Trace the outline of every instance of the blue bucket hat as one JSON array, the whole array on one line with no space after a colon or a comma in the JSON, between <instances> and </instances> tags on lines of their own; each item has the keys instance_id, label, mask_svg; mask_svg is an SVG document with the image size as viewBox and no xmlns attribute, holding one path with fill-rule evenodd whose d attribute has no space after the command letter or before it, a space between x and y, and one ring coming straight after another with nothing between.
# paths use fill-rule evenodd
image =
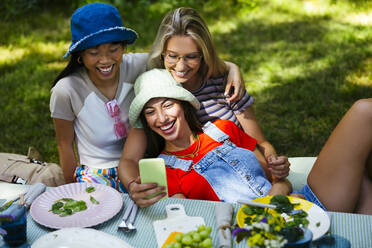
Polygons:
<instances>
[{"instance_id":1,"label":"blue bucket hat","mask_svg":"<svg viewBox=\"0 0 372 248\"><path fill-rule=\"evenodd\" d=\"M132 44L138 37L137 33L133 30L123 26L121 17L117 9L112 5L104 3L91 3L78 8L73 14L71 18L71 26L72 42L68 50L64 56L66 59L70 53L87 49L101 44L124 41L128 44Z\"/></svg>"}]
</instances>

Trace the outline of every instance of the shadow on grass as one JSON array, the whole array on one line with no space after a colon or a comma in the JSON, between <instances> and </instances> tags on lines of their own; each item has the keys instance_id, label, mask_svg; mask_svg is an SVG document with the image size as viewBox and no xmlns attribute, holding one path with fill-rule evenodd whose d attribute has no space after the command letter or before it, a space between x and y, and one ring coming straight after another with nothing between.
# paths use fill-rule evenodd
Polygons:
<instances>
[{"instance_id":1,"label":"shadow on grass","mask_svg":"<svg viewBox=\"0 0 372 248\"><path fill-rule=\"evenodd\" d=\"M26 154L29 146L35 146L48 161L58 162L57 149L53 125L50 116L49 106L50 90L52 81L58 72L54 69L48 69L45 65L46 62L41 59L36 64L35 57L43 58L49 56L41 53L31 53L12 65L12 69L2 75L1 82L2 91L0 93L0 107L1 111L0 128L0 152L9 152L22 154ZM5 68L0 68L1 72Z\"/></svg>"}]
</instances>

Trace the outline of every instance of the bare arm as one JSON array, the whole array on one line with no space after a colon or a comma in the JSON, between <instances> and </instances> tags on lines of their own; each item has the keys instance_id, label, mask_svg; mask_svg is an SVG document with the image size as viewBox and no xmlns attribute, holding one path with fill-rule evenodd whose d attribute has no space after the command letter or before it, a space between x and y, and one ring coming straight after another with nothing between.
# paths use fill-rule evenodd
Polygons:
<instances>
[{"instance_id":1,"label":"bare arm","mask_svg":"<svg viewBox=\"0 0 372 248\"><path fill-rule=\"evenodd\" d=\"M281 179L287 177L289 173L289 167L290 165L286 156L277 156L275 149L271 144L265 137L263 133L255 116L254 111L252 107L247 107L243 113L236 115L238 120L242 126L243 130L249 135L257 140L257 145L259 149L262 153L267 162L268 162L269 168L273 174L276 178Z\"/></svg>"},{"instance_id":2,"label":"bare arm","mask_svg":"<svg viewBox=\"0 0 372 248\"><path fill-rule=\"evenodd\" d=\"M139 160L143 158L145 153L146 147L146 137L143 129L131 128L126 141L121 158L119 163L118 170L119 177L121 182L128 191L128 184L139 176L139 171L138 164Z\"/></svg>"},{"instance_id":3,"label":"bare arm","mask_svg":"<svg viewBox=\"0 0 372 248\"><path fill-rule=\"evenodd\" d=\"M254 152L262 167L268 179L272 184L272 187L268 193L268 195L279 195L277 194L289 195L292 191L292 186L288 179L282 179L278 180L277 177L276 179L269 169L266 161L261 152L256 148L253 152Z\"/></svg>"},{"instance_id":4,"label":"bare arm","mask_svg":"<svg viewBox=\"0 0 372 248\"><path fill-rule=\"evenodd\" d=\"M237 101L242 98L245 92L245 85L238 66L236 64L226 61L225 62L228 72L227 82L225 90L225 97L226 95L228 101L233 102ZM234 91L232 92L231 93L233 87Z\"/></svg>"},{"instance_id":5,"label":"bare arm","mask_svg":"<svg viewBox=\"0 0 372 248\"><path fill-rule=\"evenodd\" d=\"M267 162L259 149L255 148L253 151L256 157L261 165L262 169L263 169L268 180L269 180L271 183L273 178L271 173L268 167L268 166Z\"/></svg>"},{"instance_id":6,"label":"bare arm","mask_svg":"<svg viewBox=\"0 0 372 248\"><path fill-rule=\"evenodd\" d=\"M257 120L254 111L252 107L247 107L241 114L235 115L242 126L243 130L249 135L257 140L259 149L263 154L266 159L271 155L277 155L275 150L273 146L271 145L269 141L266 140Z\"/></svg>"},{"instance_id":7,"label":"bare arm","mask_svg":"<svg viewBox=\"0 0 372 248\"><path fill-rule=\"evenodd\" d=\"M118 168L118 172L120 180L138 206L142 208L149 206L155 203L163 197L165 193L157 196L150 199L144 198L155 193L164 191L166 189L158 186L154 183L141 184L139 173L139 169L138 164L139 160L143 158L145 153L147 142L145 134L142 129L131 128L125 144Z\"/></svg>"},{"instance_id":8,"label":"bare arm","mask_svg":"<svg viewBox=\"0 0 372 248\"><path fill-rule=\"evenodd\" d=\"M60 163L63 171L64 177L66 183L73 183L73 175L77 165L77 161L75 156L74 147L73 149L74 135L75 135L74 130L73 121L69 121L61 119L53 118L53 121L55 129L57 141Z\"/></svg>"},{"instance_id":9,"label":"bare arm","mask_svg":"<svg viewBox=\"0 0 372 248\"><path fill-rule=\"evenodd\" d=\"M268 195L276 195L280 194L285 195L289 195L292 191L292 186L288 179L282 179L277 181L272 184L272 187L268 193Z\"/></svg>"}]
</instances>

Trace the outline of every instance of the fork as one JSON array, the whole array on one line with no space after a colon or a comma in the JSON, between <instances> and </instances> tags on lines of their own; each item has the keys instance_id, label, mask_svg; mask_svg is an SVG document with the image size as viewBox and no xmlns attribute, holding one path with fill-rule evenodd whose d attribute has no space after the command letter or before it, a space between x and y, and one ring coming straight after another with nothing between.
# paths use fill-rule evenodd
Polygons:
<instances>
[{"instance_id":1,"label":"fork","mask_svg":"<svg viewBox=\"0 0 372 248\"><path fill-rule=\"evenodd\" d=\"M125 228L124 230L128 232L136 230L136 228L133 224L138 210L138 206L135 204L133 204L131 211L130 217L129 218L129 222L126 230Z\"/></svg>"},{"instance_id":2,"label":"fork","mask_svg":"<svg viewBox=\"0 0 372 248\"><path fill-rule=\"evenodd\" d=\"M127 226L126 222L132 210L134 205L135 205L133 200L131 199L129 199L129 203L127 208L122 219L122 221L117 228L122 229L126 231L128 230L128 226Z\"/></svg>"}]
</instances>

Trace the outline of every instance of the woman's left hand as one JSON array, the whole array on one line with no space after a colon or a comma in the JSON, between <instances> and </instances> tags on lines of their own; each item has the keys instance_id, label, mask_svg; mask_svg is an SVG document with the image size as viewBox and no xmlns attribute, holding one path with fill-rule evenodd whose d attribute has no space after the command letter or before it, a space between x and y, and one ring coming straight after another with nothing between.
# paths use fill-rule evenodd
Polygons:
<instances>
[{"instance_id":1,"label":"woman's left hand","mask_svg":"<svg viewBox=\"0 0 372 248\"><path fill-rule=\"evenodd\" d=\"M246 88L245 90L245 85L238 66L230 62L225 62L228 68L227 85L226 83L225 91L225 95L227 100L231 102L235 102L241 99L244 95Z\"/></svg>"},{"instance_id":2,"label":"woman's left hand","mask_svg":"<svg viewBox=\"0 0 372 248\"><path fill-rule=\"evenodd\" d=\"M286 178L289 174L290 168L290 164L287 157L285 156L280 156L270 155L267 159L269 169L274 177L277 179L282 179Z\"/></svg>"}]
</instances>

